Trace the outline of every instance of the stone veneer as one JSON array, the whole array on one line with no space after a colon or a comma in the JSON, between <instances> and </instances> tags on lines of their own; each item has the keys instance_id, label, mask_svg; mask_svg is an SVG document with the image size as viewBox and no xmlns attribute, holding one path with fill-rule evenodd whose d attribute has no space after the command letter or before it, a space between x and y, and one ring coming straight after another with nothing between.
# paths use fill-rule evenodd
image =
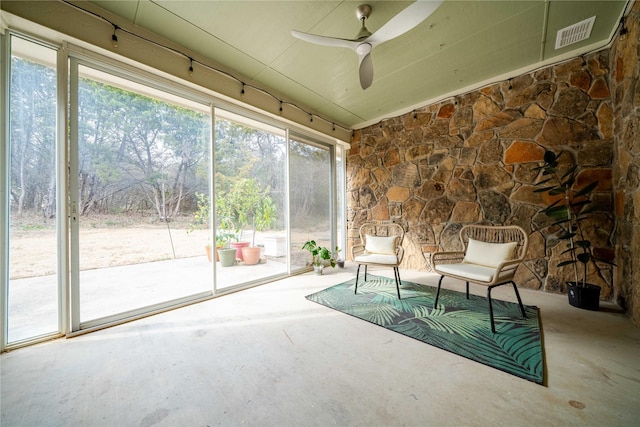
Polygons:
<instances>
[{"instance_id":1,"label":"stone veneer","mask_svg":"<svg viewBox=\"0 0 640 427\"><path fill-rule=\"evenodd\" d=\"M565 280L571 280L571 267L557 268L564 246L554 239L549 221L540 211L549 201L540 193L534 193L534 185L540 178L537 169L545 149L569 150L581 166L577 185L595 179L600 181L593 198L597 211L588 225L588 232L598 254L614 261L616 238L623 247L638 246L638 215L640 211L638 192L638 88L613 107L610 79L610 50L602 50L444 101L354 132L347 160L347 209L348 247L357 241L358 226L368 220L391 220L402 224L406 231L404 269L429 269L428 256L433 251L459 250L458 231L465 223L518 224L529 233L530 245L526 262L517 271L518 286L559 293L566 293ZM603 299L625 299L639 305L638 284L614 288L616 281L633 274L631 267L620 272L603 263L599 270L591 269L588 280L601 286ZM614 86L627 90L638 78L636 45L636 69L626 68ZM614 213L614 180L617 185L624 179L624 203ZM614 227L616 217L622 216L636 234ZM614 167L614 158L621 156L620 151L625 151L627 168ZM626 120L630 108L635 107L635 120ZM638 249L628 254L634 258L637 271ZM627 139L620 135L621 126L626 126ZM634 60L630 52L623 61Z\"/></svg>"},{"instance_id":2,"label":"stone veneer","mask_svg":"<svg viewBox=\"0 0 640 427\"><path fill-rule=\"evenodd\" d=\"M618 303L623 306L636 325L640 326L640 80L640 2L636 2L626 21L626 26L629 32L623 39L618 38L612 47L610 56L612 104L614 117L613 122L616 148L613 175L613 184L615 191L615 199L617 266L615 280Z\"/></svg>"}]
</instances>

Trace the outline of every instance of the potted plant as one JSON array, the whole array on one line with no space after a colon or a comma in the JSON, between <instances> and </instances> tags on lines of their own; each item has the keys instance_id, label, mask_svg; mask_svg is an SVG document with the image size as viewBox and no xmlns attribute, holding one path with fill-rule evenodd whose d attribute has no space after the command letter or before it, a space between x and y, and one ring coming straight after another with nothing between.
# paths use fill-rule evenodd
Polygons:
<instances>
[{"instance_id":1,"label":"potted plant","mask_svg":"<svg viewBox=\"0 0 640 427\"><path fill-rule=\"evenodd\" d=\"M216 208L219 214L229 218L236 226L236 242L230 245L238 250L236 257L242 260L247 264L255 264L259 262L260 254L260 248L255 246L255 233L272 225L275 219L276 208L269 194L271 190L267 187L263 189L255 179L241 178L234 181L227 192L221 192L216 200ZM253 234L252 241L242 241L246 229L249 225L253 226ZM245 261L244 253L250 254Z\"/></svg>"},{"instance_id":2,"label":"potted plant","mask_svg":"<svg viewBox=\"0 0 640 427\"><path fill-rule=\"evenodd\" d=\"M332 252L328 248L320 246L313 240L308 240L302 247L303 250L307 250L311 253L312 257L312 263L314 270L316 274L321 275L325 266L330 265L333 269L336 265L336 261ZM337 252L340 250L336 246L335 251Z\"/></svg>"},{"instance_id":3,"label":"potted plant","mask_svg":"<svg viewBox=\"0 0 640 427\"><path fill-rule=\"evenodd\" d=\"M218 248L217 252L220 262L221 267L227 267L235 265L236 260L236 249L227 247L223 247L219 249Z\"/></svg>"},{"instance_id":4,"label":"potted plant","mask_svg":"<svg viewBox=\"0 0 640 427\"><path fill-rule=\"evenodd\" d=\"M236 249L229 247L230 243L235 237L235 233L234 231L235 227L230 217L220 215L217 219L218 223L217 230L215 234L216 246L216 260L220 262L221 266L226 267L234 265L236 260Z\"/></svg>"},{"instance_id":5,"label":"potted plant","mask_svg":"<svg viewBox=\"0 0 640 427\"><path fill-rule=\"evenodd\" d=\"M257 264L260 260L261 253L263 248L255 244L256 231L263 231L271 226L275 222L276 207L268 193L270 189L266 188L260 199L256 200L257 203L249 207L249 210L246 217L251 218L253 231L252 234L252 241L250 246L242 248L244 263L250 265Z\"/></svg>"},{"instance_id":6,"label":"potted plant","mask_svg":"<svg viewBox=\"0 0 640 427\"><path fill-rule=\"evenodd\" d=\"M566 242L566 248L563 252L568 258L558 263L557 267L572 265L574 281L567 282L569 303L573 306L591 310L598 310L601 287L587 282L588 264L593 263L598 270L596 261L608 264L614 265L611 261L594 256L593 247L587 235L584 224L593 212L592 204L592 194L598 185L598 181L588 182L580 188L576 188L578 172L578 166L570 152L561 151L557 154L547 149L544 154L544 164L537 169L542 171L543 180L537 183L539 187L533 192L543 192L548 194L552 201L542 212L554 222L550 226L559 226L560 232L556 239ZM568 157L567 161L560 158Z\"/></svg>"},{"instance_id":7,"label":"potted plant","mask_svg":"<svg viewBox=\"0 0 640 427\"><path fill-rule=\"evenodd\" d=\"M219 228L221 229L216 233L216 260L221 262L221 266L227 267L235 264L236 249L228 247L230 241L234 234L227 231L223 228Z\"/></svg>"}]
</instances>

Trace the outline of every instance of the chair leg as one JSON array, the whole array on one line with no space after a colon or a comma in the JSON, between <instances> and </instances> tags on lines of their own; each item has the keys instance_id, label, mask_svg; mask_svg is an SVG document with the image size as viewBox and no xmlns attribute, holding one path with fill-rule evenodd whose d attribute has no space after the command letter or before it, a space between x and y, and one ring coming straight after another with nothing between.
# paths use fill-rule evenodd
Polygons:
<instances>
[{"instance_id":1,"label":"chair leg","mask_svg":"<svg viewBox=\"0 0 640 427\"><path fill-rule=\"evenodd\" d=\"M487 290L487 298L489 307L490 319L491 329L493 333L496 333L495 326L494 317L493 313L491 295L491 291L494 286L489 286Z\"/></svg>"},{"instance_id":2,"label":"chair leg","mask_svg":"<svg viewBox=\"0 0 640 427\"><path fill-rule=\"evenodd\" d=\"M441 283L444 277L444 275L441 275L440 280L439 278L438 286L433 308L435 309L437 306L438 301L441 287Z\"/></svg>"},{"instance_id":3,"label":"chair leg","mask_svg":"<svg viewBox=\"0 0 640 427\"><path fill-rule=\"evenodd\" d=\"M467 280L466 285L466 299L469 299L469 283Z\"/></svg>"},{"instance_id":4,"label":"chair leg","mask_svg":"<svg viewBox=\"0 0 640 427\"><path fill-rule=\"evenodd\" d=\"M365 282L367 281L367 277L368 265L365 265L364 278Z\"/></svg>"},{"instance_id":5,"label":"chair leg","mask_svg":"<svg viewBox=\"0 0 640 427\"><path fill-rule=\"evenodd\" d=\"M398 299L401 299L400 293L399 286L401 282L398 267L394 267L394 275L397 289Z\"/></svg>"},{"instance_id":6,"label":"chair leg","mask_svg":"<svg viewBox=\"0 0 640 427\"><path fill-rule=\"evenodd\" d=\"M518 301L520 308L522 314L524 318L527 318L527 316L519 294L519 292L515 283L516 282L511 281L510 283L512 284Z\"/></svg>"},{"instance_id":7,"label":"chair leg","mask_svg":"<svg viewBox=\"0 0 640 427\"><path fill-rule=\"evenodd\" d=\"M511 283L513 287L519 304L520 310L524 318L527 318L527 316L523 305L515 282L511 281L507 282L501 284L489 286L487 290L487 298L489 306L491 326L492 332L496 334L493 312L492 307L491 292L492 288L506 284Z\"/></svg>"},{"instance_id":8,"label":"chair leg","mask_svg":"<svg viewBox=\"0 0 640 427\"><path fill-rule=\"evenodd\" d=\"M356 276L355 287L354 294L357 294L358 279L359 275L360 266L362 265L358 264L357 272Z\"/></svg>"}]
</instances>

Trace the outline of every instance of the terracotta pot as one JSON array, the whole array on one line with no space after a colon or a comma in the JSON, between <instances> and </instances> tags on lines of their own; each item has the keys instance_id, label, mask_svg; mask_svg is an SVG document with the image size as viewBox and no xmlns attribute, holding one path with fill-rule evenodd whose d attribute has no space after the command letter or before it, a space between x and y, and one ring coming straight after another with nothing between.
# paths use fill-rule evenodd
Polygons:
<instances>
[{"instance_id":1,"label":"terracotta pot","mask_svg":"<svg viewBox=\"0 0 640 427\"><path fill-rule=\"evenodd\" d=\"M244 263L247 265L254 265L259 263L260 259L261 247L243 247L242 252Z\"/></svg>"},{"instance_id":2,"label":"terracotta pot","mask_svg":"<svg viewBox=\"0 0 640 427\"><path fill-rule=\"evenodd\" d=\"M205 248L206 254L209 262L212 262L212 247L210 245L206 245Z\"/></svg>"},{"instance_id":3,"label":"terracotta pot","mask_svg":"<svg viewBox=\"0 0 640 427\"><path fill-rule=\"evenodd\" d=\"M236 249L236 258L239 259L243 260L242 252L242 248L244 247L248 247L251 243L247 241L242 241L244 242L234 242L230 243L231 247Z\"/></svg>"}]
</instances>

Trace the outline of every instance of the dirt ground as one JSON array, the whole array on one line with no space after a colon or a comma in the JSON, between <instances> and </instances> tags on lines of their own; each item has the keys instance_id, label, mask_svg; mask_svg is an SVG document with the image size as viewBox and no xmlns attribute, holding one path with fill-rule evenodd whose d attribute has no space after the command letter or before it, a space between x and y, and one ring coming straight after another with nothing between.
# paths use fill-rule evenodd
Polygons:
<instances>
[{"instance_id":1,"label":"dirt ground","mask_svg":"<svg viewBox=\"0 0 640 427\"><path fill-rule=\"evenodd\" d=\"M209 238L211 231L206 229L191 229L189 219L181 219L167 223L148 218L134 219L127 217L110 216L81 219L80 234L80 270L84 270L180 258L199 256L205 256L205 245L213 240ZM56 242L55 225L54 221L44 222L38 218L29 220L24 218L20 220L12 219L10 234L10 279L16 279L54 274L57 270L56 259ZM301 233L297 238L302 243L307 237L307 233ZM297 256L307 256L301 253Z\"/></svg>"},{"instance_id":2,"label":"dirt ground","mask_svg":"<svg viewBox=\"0 0 640 427\"><path fill-rule=\"evenodd\" d=\"M171 259L176 258L181 258L205 255L205 246L208 241L208 230L195 230L189 234L185 228L168 230L165 223L153 226L117 228L90 228L80 230L80 269L83 270ZM32 230L10 236L10 278L14 279L52 274L56 271L56 238L54 230Z\"/></svg>"}]
</instances>

